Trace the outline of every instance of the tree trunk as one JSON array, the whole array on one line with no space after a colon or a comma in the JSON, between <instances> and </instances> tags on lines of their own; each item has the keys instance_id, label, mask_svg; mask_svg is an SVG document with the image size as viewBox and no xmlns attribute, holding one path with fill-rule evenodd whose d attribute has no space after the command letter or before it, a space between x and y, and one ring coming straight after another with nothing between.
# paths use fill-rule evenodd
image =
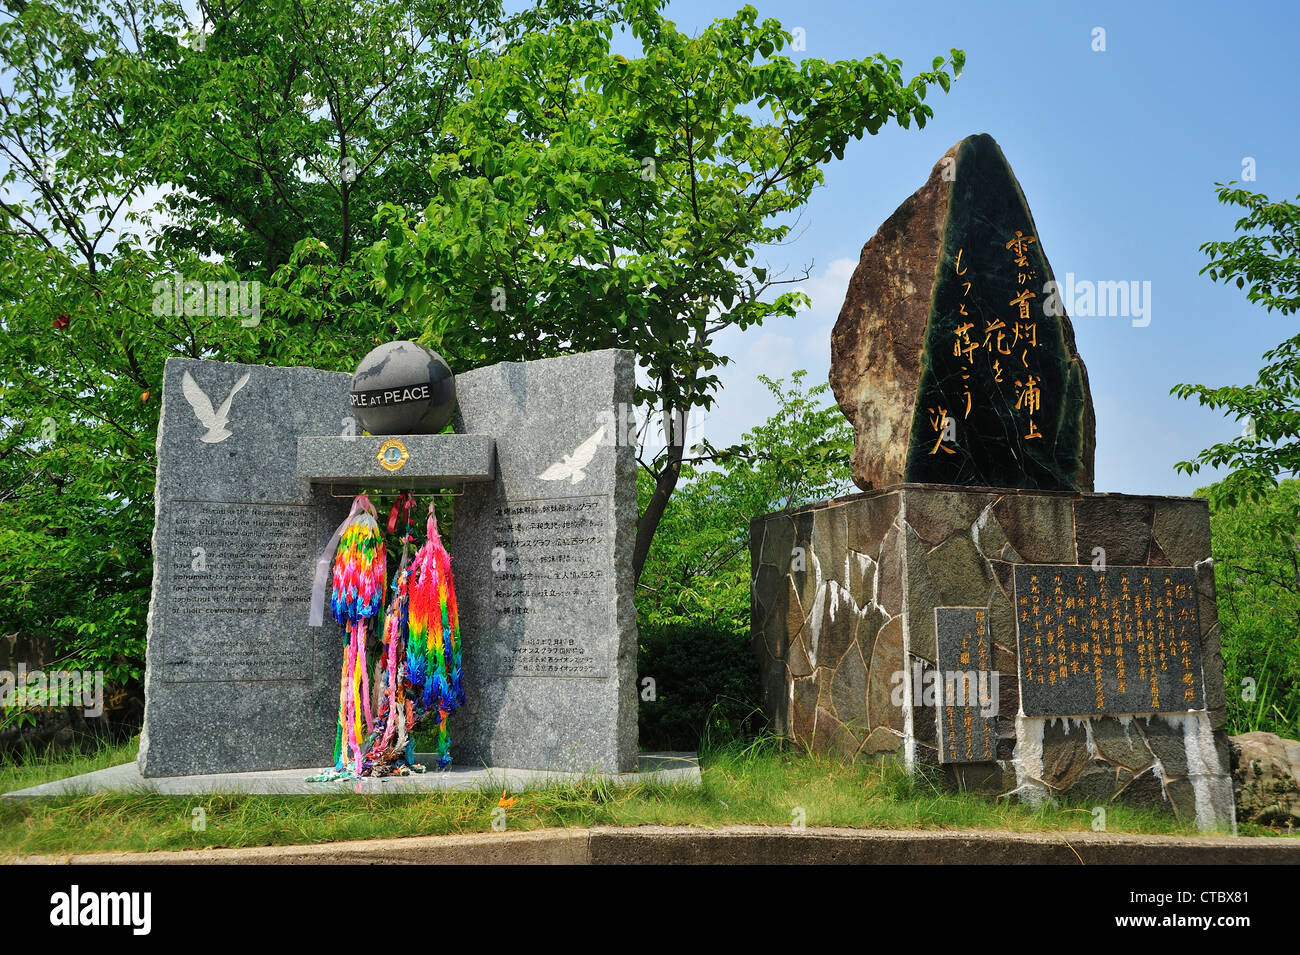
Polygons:
<instances>
[{"instance_id":1,"label":"tree trunk","mask_svg":"<svg viewBox=\"0 0 1300 955\"><path fill-rule=\"evenodd\" d=\"M639 581L656 531L679 479L684 446L684 435L677 435L675 428L667 446L668 457L664 467L657 475L655 488L644 512L639 516L633 558L634 582Z\"/></svg>"}]
</instances>

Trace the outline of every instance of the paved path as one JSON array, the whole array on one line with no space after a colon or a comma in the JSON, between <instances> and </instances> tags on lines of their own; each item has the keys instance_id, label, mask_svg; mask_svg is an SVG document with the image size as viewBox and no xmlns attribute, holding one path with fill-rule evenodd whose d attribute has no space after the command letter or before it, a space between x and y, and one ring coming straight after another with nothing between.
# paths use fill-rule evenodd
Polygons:
<instances>
[{"instance_id":1,"label":"paved path","mask_svg":"<svg viewBox=\"0 0 1300 955\"><path fill-rule=\"evenodd\" d=\"M1300 864L1300 838L1251 838L1136 835L1086 832L1024 833L1001 831L907 831L816 828L802 830L744 825L714 829L659 826L558 829L372 840L314 845L140 853L115 853L23 857L11 861L21 864L372 864L399 862L415 864L908 864L1158 864L1163 865Z\"/></svg>"},{"instance_id":2,"label":"paved path","mask_svg":"<svg viewBox=\"0 0 1300 955\"><path fill-rule=\"evenodd\" d=\"M692 752L641 753L636 773L592 773L492 768L454 765L445 770L399 777L371 778L308 783L307 777L321 770L301 769L144 778L134 762L2 794L5 799L76 795L107 791L183 795L226 793L294 795L317 795L334 791L351 791L368 794L452 790L521 790L545 786L597 780L621 786L649 782L672 785L701 785L701 775L697 755ZM430 765L437 757L423 756L424 761Z\"/></svg>"}]
</instances>

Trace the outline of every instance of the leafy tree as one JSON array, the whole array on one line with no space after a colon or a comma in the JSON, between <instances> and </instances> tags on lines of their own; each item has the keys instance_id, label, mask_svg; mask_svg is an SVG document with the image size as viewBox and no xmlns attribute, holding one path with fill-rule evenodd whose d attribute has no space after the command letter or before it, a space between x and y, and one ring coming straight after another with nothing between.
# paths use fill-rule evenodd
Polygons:
<instances>
[{"instance_id":1,"label":"leafy tree","mask_svg":"<svg viewBox=\"0 0 1300 955\"><path fill-rule=\"evenodd\" d=\"M61 5L31 3L17 8L0 26L0 144L4 195L0 202L0 564L0 627L51 637L57 654L70 665L103 668L114 682L140 678L149 574L153 443L161 360L180 330L155 326L147 306L154 265L123 226L149 175L123 148L124 92L146 70L128 47L134 35L91 2Z\"/></svg>"},{"instance_id":2,"label":"leafy tree","mask_svg":"<svg viewBox=\"0 0 1300 955\"><path fill-rule=\"evenodd\" d=\"M1300 335L1295 335L1263 355L1264 365L1254 385L1234 386L1176 385L1170 392L1183 399L1195 396L1201 405L1221 410L1244 424L1243 434L1232 441L1218 443L1200 452L1195 460L1179 462L1175 469L1191 475L1203 467L1231 467L1231 474L1210 489L1215 498L1230 503L1263 497L1267 490L1276 486L1279 475L1300 473ZM1205 243L1201 248L1211 259L1201 271L1217 281L1232 282L1247 290L1247 299L1288 316L1300 309L1300 205L1286 201L1272 202L1266 196L1227 184L1218 186L1218 201L1243 208L1247 213L1235 224L1236 239Z\"/></svg>"},{"instance_id":3,"label":"leafy tree","mask_svg":"<svg viewBox=\"0 0 1300 955\"><path fill-rule=\"evenodd\" d=\"M749 627L749 525L754 517L837 496L852 486L849 461L853 445L852 429L835 404L823 405L820 398L830 389L825 382L804 391L805 370L793 372L788 389L783 379L759 378L780 403L776 414L744 435L740 453L725 455L717 466L707 469L684 463L684 477L660 525L638 585L638 608L642 624L650 629L702 620L747 636ZM642 504L654 493L654 480L642 470L639 487Z\"/></svg>"},{"instance_id":4,"label":"leafy tree","mask_svg":"<svg viewBox=\"0 0 1300 955\"><path fill-rule=\"evenodd\" d=\"M752 517L836 496L851 487L852 429L835 403L821 403L830 386L825 383L804 390L805 371L795 371L790 382L758 376L779 402L775 415L745 434L738 446L743 452L725 456L709 467L683 463L683 479L665 513L638 585L637 601L640 638L638 672L655 680L656 698L638 708L643 743L660 748L697 748L706 727L733 735L752 735L762 724L758 667L750 642L750 563L748 533ZM654 479L643 469L638 485L643 504L654 492Z\"/></svg>"},{"instance_id":5,"label":"leafy tree","mask_svg":"<svg viewBox=\"0 0 1300 955\"><path fill-rule=\"evenodd\" d=\"M921 126L934 114L923 98L933 85L946 90L965 59L958 49L907 81L900 62L883 56L836 62L807 58L796 64L780 53L792 39L780 24L746 7L690 38L661 16L657 0L630 0L620 18L642 55L630 60L611 50L615 24L608 20L577 20L520 36L499 55L470 59L472 96L449 112L448 131L462 146L439 157L434 168L440 192L419 216L393 204L382 211L390 232L374 249L372 261L382 289L425 327L426 338L461 367L497 360L525 360L582 350L623 347L636 351L644 376L636 401L669 422L685 422L695 409L711 407L727 357L718 350L717 334L728 328L747 329L774 315L794 316L805 298L783 288L807 276L778 277L756 260L757 247L782 241L832 158L841 158L849 140L876 133L890 121ZM640 463L654 482L639 519L634 564L639 577L684 467L719 453L706 444L689 456L680 426L654 455Z\"/></svg>"},{"instance_id":6,"label":"leafy tree","mask_svg":"<svg viewBox=\"0 0 1300 955\"><path fill-rule=\"evenodd\" d=\"M497 0L316 0L203 6L203 39L183 42L155 33L146 50L156 64L151 83L135 88L136 125L159 180L178 186L162 202L173 221L163 232L177 246L218 254L242 273L274 274L300 240L308 236L325 243L338 263L347 263L354 247L375 240L373 213L381 200L422 205L433 191L426 164L441 137L445 113L464 92L467 61L476 36L500 15Z\"/></svg>"},{"instance_id":7,"label":"leafy tree","mask_svg":"<svg viewBox=\"0 0 1300 955\"><path fill-rule=\"evenodd\" d=\"M1253 502L1214 505L1211 516L1218 610L1225 669L1229 728L1236 733L1265 729L1290 738L1300 737L1300 598L1300 480L1285 480ZM1197 494L1213 496L1212 489L1204 489Z\"/></svg>"},{"instance_id":8,"label":"leafy tree","mask_svg":"<svg viewBox=\"0 0 1300 955\"><path fill-rule=\"evenodd\" d=\"M905 84L895 61L795 65L772 55L788 37L747 10L698 39L684 38L651 9L631 8L643 46L658 52L626 65L608 53L612 14L596 2L547 1L507 18L493 0L251 1L200 5L202 31L193 31L184 5L170 0L29 0L0 13L0 512L0 629L47 633L65 665L106 669L111 680L136 681L141 673L150 570L154 449L163 362L172 355L346 370L375 342L452 328L446 349L458 366L616 344L634 346L667 374L670 411L708 405L719 356L709 346L718 328L791 312L798 297L758 298L780 283L750 265L752 245L785 236L771 221L798 207L850 135L931 115L921 101L928 85L951 82L938 67ZM508 294L532 288L533 325L511 329L512 317L494 312L468 241L483 234L469 221L419 276L475 280L473 285L402 293L399 282L374 285L374 242L402 247L415 209L448 210L529 171L538 154L546 161L505 198L534 206L491 241L550 228L551 245L509 249L521 265ZM179 275L187 279L262 282L261 316L158 314L156 282ZM580 268L572 250L615 255L609 306L599 300L600 277ZM459 312L451 300L465 286L478 291L478 311ZM612 175L589 173L610 158L620 163ZM391 203L379 223L371 215L381 198ZM572 242L560 225L585 222ZM411 266L396 254L394 279ZM662 482L650 510L667 503ZM573 105L573 123L555 113ZM572 320L590 307L590 323Z\"/></svg>"},{"instance_id":9,"label":"leafy tree","mask_svg":"<svg viewBox=\"0 0 1300 955\"><path fill-rule=\"evenodd\" d=\"M428 171L433 155L454 145L441 139L447 105L467 96L469 54L495 36L500 15L496 0L339 0L200 4L203 22L195 31L182 5L168 0L37 0L10 4L0 19L0 408L0 630L46 634L65 665L105 669L111 681L141 678L150 570L155 437L163 363L170 355L348 370L377 341L405 336L401 320L382 302L357 254L376 240L374 210L381 198L420 208L438 188ZM243 280L263 282L260 316L160 313L156 283L179 275L190 281ZM567 13L546 3L519 21L537 24Z\"/></svg>"}]
</instances>

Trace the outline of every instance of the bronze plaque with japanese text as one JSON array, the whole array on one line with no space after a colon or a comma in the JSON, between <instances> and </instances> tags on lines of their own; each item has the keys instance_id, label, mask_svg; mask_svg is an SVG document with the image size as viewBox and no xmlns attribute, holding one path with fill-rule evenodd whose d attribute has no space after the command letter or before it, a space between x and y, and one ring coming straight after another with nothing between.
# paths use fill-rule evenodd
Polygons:
<instances>
[{"instance_id":1,"label":"bronze plaque with japanese text","mask_svg":"<svg viewBox=\"0 0 1300 955\"><path fill-rule=\"evenodd\" d=\"M1014 571L1014 585L1021 708L1025 716L1089 716L1180 712L1205 709L1194 569L1188 568L1112 565L1101 571L1085 565L1049 565L1017 564Z\"/></svg>"}]
</instances>

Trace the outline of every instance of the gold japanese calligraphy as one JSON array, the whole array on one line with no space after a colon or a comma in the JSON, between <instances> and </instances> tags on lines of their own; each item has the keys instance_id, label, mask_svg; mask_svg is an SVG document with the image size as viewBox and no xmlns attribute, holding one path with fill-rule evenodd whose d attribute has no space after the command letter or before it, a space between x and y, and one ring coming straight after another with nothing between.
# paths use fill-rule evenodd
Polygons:
<instances>
[{"instance_id":1,"label":"gold japanese calligraphy","mask_svg":"<svg viewBox=\"0 0 1300 955\"><path fill-rule=\"evenodd\" d=\"M1110 566L1103 571L1080 565L1019 565L1014 568L1014 585L1022 709L1026 716L1086 716L1198 710L1204 708L1195 576L1191 568Z\"/></svg>"}]
</instances>

